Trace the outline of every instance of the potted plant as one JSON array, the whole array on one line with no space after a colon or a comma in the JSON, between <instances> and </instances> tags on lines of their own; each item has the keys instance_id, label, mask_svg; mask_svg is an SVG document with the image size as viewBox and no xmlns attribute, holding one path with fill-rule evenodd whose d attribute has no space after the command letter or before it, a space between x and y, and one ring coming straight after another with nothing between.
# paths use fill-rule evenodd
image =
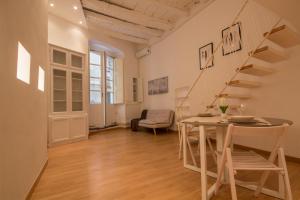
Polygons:
<instances>
[{"instance_id":1,"label":"potted plant","mask_svg":"<svg viewBox=\"0 0 300 200\"><path fill-rule=\"evenodd\" d=\"M226 102L226 99L224 97L220 98L220 100L219 107L221 111L221 117L222 119L226 119L227 115L226 116L226 112L229 106L228 105Z\"/></svg>"}]
</instances>

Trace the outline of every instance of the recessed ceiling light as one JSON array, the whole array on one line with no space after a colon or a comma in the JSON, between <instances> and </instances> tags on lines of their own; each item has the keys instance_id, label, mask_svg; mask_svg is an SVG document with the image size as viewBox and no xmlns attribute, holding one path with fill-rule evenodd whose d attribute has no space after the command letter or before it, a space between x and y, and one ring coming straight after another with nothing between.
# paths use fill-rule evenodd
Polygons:
<instances>
[{"instance_id":1,"label":"recessed ceiling light","mask_svg":"<svg viewBox=\"0 0 300 200\"><path fill-rule=\"evenodd\" d=\"M75 10L78 10L78 7L77 6L73 6L74 11Z\"/></svg>"},{"instance_id":2,"label":"recessed ceiling light","mask_svg":"<svg viewBox=\"0 0 300 200\"><path fill-rule=\"evenodd\" d=\"M50 3L50 6L53 7L54 7L54 3Z\"/></svg>"},{"instance_id":3,"label":"recessed ceiling light","mask_svg":"<svg viewBox=\"0 0 300 200\"><path fill-rule=\"evenodd\" d=\"M83 24L83 22L81 21L79 21L79 24Z\"/></svg>"}]
</instances>

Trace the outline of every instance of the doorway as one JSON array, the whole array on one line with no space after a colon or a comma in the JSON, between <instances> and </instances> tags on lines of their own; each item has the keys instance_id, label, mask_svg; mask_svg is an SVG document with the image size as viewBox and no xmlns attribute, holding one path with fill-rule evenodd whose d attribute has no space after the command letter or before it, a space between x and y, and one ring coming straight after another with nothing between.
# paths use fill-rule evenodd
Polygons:
<instances>
[{"instance_id":1,"label":"doorway","mask_svg":"<svg viewBox=\"0 0 300 200\"><path fill-rule=\"evenodd\" d=\"M112 126L116 124L116 121L114 101L115 92L114 87L115 57L111 56L105 52L99 51L90 51L89 64L90 62L90 88L89 123L91 128L104 128Z\"/></svg>"}]
</instances>

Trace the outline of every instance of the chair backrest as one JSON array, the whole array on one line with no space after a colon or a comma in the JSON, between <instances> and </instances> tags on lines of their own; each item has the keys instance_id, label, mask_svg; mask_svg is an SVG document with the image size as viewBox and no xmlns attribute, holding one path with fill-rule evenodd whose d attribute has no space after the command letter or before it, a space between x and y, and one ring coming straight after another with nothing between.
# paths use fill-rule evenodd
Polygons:
<instances>
[{"instance_id":1,"label":"chair backrest","mask_svg":"<svg viewBox=\"0 0 300 200\"><path fill-rule=\"evenodd\" d=\"M175 113L176 121L176 122L180 122L182 120L190 116L191 116L190 107L186 106L182 107L176 107Z\"/></svg>"},{"instance_id":2,"label":"chair backrest","mask_svg":"<svg viewBox=\"0 0 300 200\"><path fill-rule=\"evenodd\" d=\"M273 146L273 150L275 150L282 146L283 136L289 126L288 124L284 124L280 126L257 127L238 126L231 124L230 124L228 128L226 137L224 145L224 149L230 147L232 139L236 136L241 136L245 141L246 139L255 137L257 140L262 139L262 136L267 137L274 139L275 139L275 143Z\"/></svg>"},{"instance_id":3,"label":"chair backrest","mask_svg":"<svg viewBox=\"0 0 300 200\"><path fill-rule=\"evenodd\" d=\"M175 89L175 115L176 123L177 123L191 115L190 104L188 94L190 87L188 86L184 86Z\"/></svg>"}]
</instances>

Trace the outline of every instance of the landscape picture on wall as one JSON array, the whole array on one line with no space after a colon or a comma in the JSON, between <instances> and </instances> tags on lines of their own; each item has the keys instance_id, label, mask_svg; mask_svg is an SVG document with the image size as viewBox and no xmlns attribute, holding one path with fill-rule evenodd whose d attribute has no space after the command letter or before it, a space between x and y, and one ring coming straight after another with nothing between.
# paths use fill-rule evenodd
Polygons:
<instances>
[{"instance_id":1,"label":"landscape picture on wall","mask_svg":"<svg viewBox=\"0 0 300 200\"><path fill-rule=\"evenodd\" d=\"M228 55L237 51L241 50L242 48L241 38L241 34L240 23L237 23L232 26L227 28L222 31L223 47L223 56Z\"/></svg>"},{"instance_id":2,"label":"landscape picture on wall","mask_svg":"<svg viewBox=\"0 0 300 200\"><path fill-rule=\"evenodd\" d=\"M211 67L214 65L213 59L215 59L211 56L213 56L213 43L210 43L200 48L199 49L199 54L200 70L201 70Z\"/></svg>"},{"instance_id":3,"label":"landscape picture on wall","mask_svg":"<svg viewBox=\"0 0 300 200\"><path fill-rule=\"evenodd\" d=\"M168 77L165 77L157 79L149 81L148 82L148 95L154 95L168 93Z\"/></svg>"}]
</instances>

